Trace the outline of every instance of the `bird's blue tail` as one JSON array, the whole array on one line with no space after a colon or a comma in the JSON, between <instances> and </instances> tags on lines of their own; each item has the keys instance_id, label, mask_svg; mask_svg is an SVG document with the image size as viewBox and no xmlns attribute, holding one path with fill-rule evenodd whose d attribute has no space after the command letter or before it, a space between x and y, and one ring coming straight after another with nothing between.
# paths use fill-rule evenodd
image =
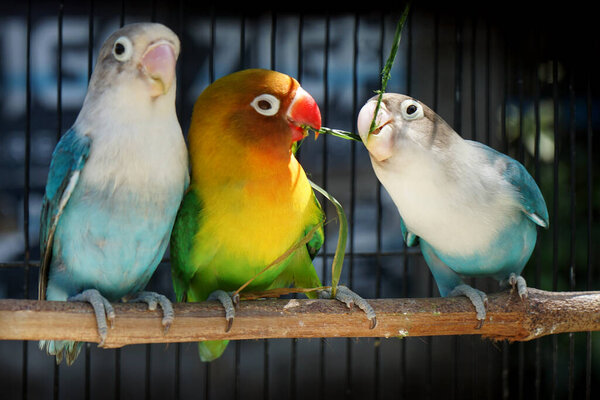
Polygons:
<instances>
[{"instance_id":1,"label":"bird's blue tail","mask_svg":"<svg viewBox=\"0 0 600 400\"><path fill-rule=\"evenodd\" d=\"M82 342L66 341L49 341L43 340L39 342L39 346L41 350L45 349L48 354L56 356L56 363L60 364L65 357L67 365L71 365L75 361L79 354L81 350L83 344Z\"/></svg>"}]
</instances>

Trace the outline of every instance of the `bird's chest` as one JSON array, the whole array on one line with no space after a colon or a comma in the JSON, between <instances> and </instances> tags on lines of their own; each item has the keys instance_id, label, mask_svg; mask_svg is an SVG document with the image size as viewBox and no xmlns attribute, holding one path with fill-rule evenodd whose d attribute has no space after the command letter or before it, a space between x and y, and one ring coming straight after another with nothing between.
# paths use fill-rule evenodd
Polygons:
<instances>
[{"instance_id":1,"label":"bird's chest","mask_svg":"<svg viewBox=\"0 0 600 400\"><path fill-rule=\"evenodd\" d=\"M408 230L427 241L437 250L448 254L463 255L476 253L488 248L495 238L515 217L515 208L510 202L502 197L496 197L477 186L477 176L465 176L460 179L447 173L438 165L428 162L420 162L418 167L408 164L393 174L385 170L379 172L380 178L395 203Z\"/></svg>"},{"instance_id":2,"label":"bird's chest","mask_svg":"<svg viewBox=\"0 0 600 400\"><path fill-rule=\"evenodd\" d=\"M259 273L268 265L277 259L302 238L309 226L319 223L321 214L315 203L311 188L303 174L299 179L283 179L276 184L272 181L250 180L217 190L204 191L204 205L201 231L195 236L195 245L205 254L214 252L214 256L202 263L204 267L214 269L213 273L220 279L238 286ZM258 280L271 283L285 267L286 263L281 263L263 272Z\"/></svg>"}]
</instances>

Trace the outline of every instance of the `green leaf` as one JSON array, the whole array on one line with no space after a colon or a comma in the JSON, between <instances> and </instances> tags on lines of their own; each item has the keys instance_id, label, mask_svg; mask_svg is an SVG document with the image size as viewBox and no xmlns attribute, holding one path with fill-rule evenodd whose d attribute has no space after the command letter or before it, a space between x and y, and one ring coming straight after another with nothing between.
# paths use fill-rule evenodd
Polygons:
<instances>
[{"instance_id":1,"label":"green leaf","mask_svg":"<svg viewBox=\"0 0 600 400\"><path fill-rule=\"evenodd\" d=\"M348 234L348 225L346 216L342 206L337 200L326 191L313 182L309 180L310 183L313 188L327 198L335 207L338 215L339 223L339 231L338 242L332 264L332 276L331 281L332 297L335 297L342 270Z\"/></svg>"}]
</instances>

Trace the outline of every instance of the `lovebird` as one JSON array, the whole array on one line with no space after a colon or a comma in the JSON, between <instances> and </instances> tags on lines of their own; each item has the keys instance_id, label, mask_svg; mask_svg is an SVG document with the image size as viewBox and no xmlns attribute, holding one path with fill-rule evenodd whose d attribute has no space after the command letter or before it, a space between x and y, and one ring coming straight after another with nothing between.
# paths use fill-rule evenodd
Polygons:
<instances>
[{"instance_id":1,"label":"lovebird","mask_svg":"<svg viewBox=\"0 0 600 400\"><path fill-rule=\"evenodd\" d=\"M321 126L321 116L317 103L293 77L271 70L249 69L232 73L215 81L200 94L194 106L188 137L191 172L191 181L177 216L171 239L172 280L178 301L198 302L210 299L218 299L226 309L226 332L230 329L235 314L231 293L253 278L245 291L258 291L291 286L306 288L320 287L321 283L311 261L322 245L324 214L302 167L293 154L293 145L306 136L308 126L317 131ZM228 341L205 341L198 344L200 359L211 362L224 352ZM365 301L345 287L339 287L337 299L349 305L354 304L367 311L367 317L373 322L375 314ZM281 262L266 268L304 238L310 239ZM323 291L321 297L331 296L330 291Z\"/></svg>"},{"instance_id":2,"label":"lovebird","mask_svg":"<svg viewBox=\"0 0 600 400\"><path fill-rule=\"evenodd\" d=\"M73 125L60 139L53 153L42 205L40 238L41 260L38 295L40 300L89 302L94 307L102 347L107 334L107 319L112 324L116 316L110 303L124 298L129 301L146 302L152 310L159 303L163 310L162 324L167 330L174 317L171 304L165 296L143 290L153 274L167 247L177 211L189 182L187 149L175 111L176 78L175 68L180 48L179 38L166 26L154 23L138 23L125 26L112 34L101 47L82 107ZM55 356L58 364L64 357L69 365L74 362L82 346L81 342L59 341L40 341L40 348Z\"/></svg>"},{"instance_id":3,"label":"lovebird","mask_svg":"<svg viewBox=\"0 0 600 400\"><path fill-rule=\"evenodd\" d=\"M420 245L423 256L431 271L442 297L466 295L475 306L479 327L483 323L486 313L487 295L465 283L464 277L492 277L505 286L509 284L516 288L522 300L527 297L526 282L520 275L534 248L537 237L537 226L547 228L549 224L548 211L542 194L535 181L521 163L479 142L463 139L442 118L420 101L402 94L388 93L383 96L376 120L375 129L370 133L378 96L369 99L359 112L357 126L361 140L368 150L375 174L390 195L401 216L401 230L407 246Z\"/></svg>"}]
</instances>

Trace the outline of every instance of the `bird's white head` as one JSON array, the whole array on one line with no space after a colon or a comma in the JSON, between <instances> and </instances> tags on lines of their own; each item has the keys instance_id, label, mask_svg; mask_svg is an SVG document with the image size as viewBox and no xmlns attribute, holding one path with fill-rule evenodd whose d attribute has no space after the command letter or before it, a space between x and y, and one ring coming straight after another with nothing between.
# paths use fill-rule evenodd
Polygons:
<instances>
[{"instance_id":1,"label":"bird's white head","mask_svg":"<svg viewBox=\"0 0 600 400\"><path fill-rule=\"evenodd\" d=\"M370 130L377 104L377 96L370 98L360 111L358 118L357 125L360 137L374 160L381 163L403 152L419 149L438 150L446 148L456 140L460 140L460 136L432 110L421 102L406 95L392 93L388 93L383 96L375 121L374 129Z\"/></svg>"},{"instance_id":2,"label":"bird's white head","mask_svg":"<svg viewBox=\"0 0 600 400\"><path fill-rule=\"evenodd\" d=\"M176 63L180 50L180 42L176 34L164 25L157 23L134 23L123 27L108 37L102 46L93 72L90 81L88 95L100 95L107 90L123 88L128 91L134 91L138 94L153 99L175 91L175 71Z\"/></svg>"}]
</instances>

